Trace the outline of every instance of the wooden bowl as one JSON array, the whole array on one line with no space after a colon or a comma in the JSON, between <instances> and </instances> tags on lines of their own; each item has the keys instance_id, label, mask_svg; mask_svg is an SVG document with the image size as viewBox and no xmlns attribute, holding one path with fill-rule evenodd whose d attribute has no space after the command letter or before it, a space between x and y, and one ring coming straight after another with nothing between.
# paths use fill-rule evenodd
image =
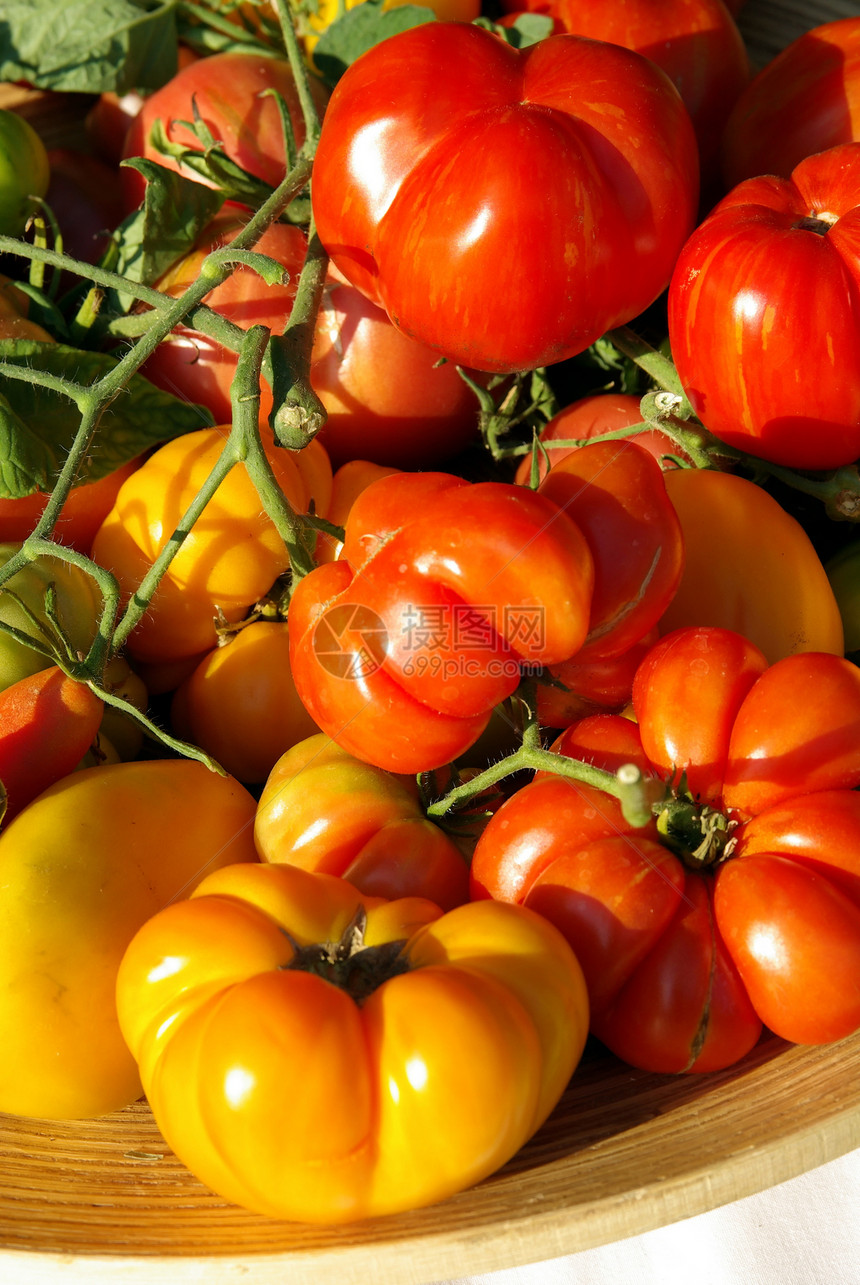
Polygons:
<instances>
[{"instance_id":1,"label":"wooden bowl","mask_svg":"<svg viewBox=\"0 0 860 1285\"><path fill-rule=\"evenodd\" d=\"M332 1229L271 1221L228 1204L200 1185L167 1149L145 1104L83 1123L36 1122L0 1115L0 1278L46 1285L52 1281L199 1282L204 1261L206 1285L249 1279L256 1285L319 1285L382 1281L413 1285L536 1262L622 1239L711 1209L791 1178L860 1146L860 1033L837 1045L800 1049L768 1035L742 1063L717 1074L677 1077L632 1070L596 1046L590 1048L556 1111L535 1137L506 1167L475 1188L427 1209Z\"/></svg>"},{"instance_id":2,"label":"wooden bowl","mask_svg":"<svg viewBox=\"0 0 860 1285\"><path fill-rule=\"evenodd\" d=\"M837 1045L800 1049L768 1035L744 1061L721 1073L681 1078L635 1071L593 1045L547 1124L507 1166L476 1188L425 1210L329 1230L268 1220L224 1202L197 1182L169 1151L143 1101L115 1114L84 1122L45 1122L0 1115L0 1278L19 1284L80 1281L167 1282L233 1282L358 1285L369 1280L414 1285L535 1262L605 1244L695 1215L770 1187L860 1147L860 1033ZM747 0L739 19L755 63L761 65L810 26L856 14L856 0L821 0L801 6L775 0ZM80 130L80 120L59 113L55 98L26 90L25 113L39 125Z\"/></svg>"}]
</instances>

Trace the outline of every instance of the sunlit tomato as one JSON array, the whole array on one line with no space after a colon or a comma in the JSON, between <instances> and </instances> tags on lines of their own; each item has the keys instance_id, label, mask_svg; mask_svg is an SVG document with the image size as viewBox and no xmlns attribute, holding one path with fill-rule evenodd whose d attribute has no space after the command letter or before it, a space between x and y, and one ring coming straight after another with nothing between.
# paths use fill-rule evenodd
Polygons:
<instances>
[{"instance_id":1,"label":"sunlit tomato","mask_svg":"<svg viewBox=\"0 0 860 1285\"><path fill-rule=\"evenodd\" d=\"M44 197L48 187L50 167L44 142L27 120L12 110L0 109L0 234L16 237L23 233L33 197Z\"/></svg>"},{"instance_id":2,"label":"sunlit tomato","mask_svg":"<svg viewBox=\"0 0 860 1285\"><path fill-rule=\"evenodd\" d=\"M557 362L584 349L607 330L641 313L664 289L681 245L694 224L698 195L697 147L688 115L674 87L650 61L617 46L561 34L519 51L482 28L464 23L429 22L385 40L355 61L339 81L327 108L315 160L312 196L317 231L339 272L385 309L398 328L459 364L485 371L510 372Z\"/></svg>"},{"instance_id":3,"label":"sunlit tomato","mask_svg":"<svg viewBox=\"0 0 860 1285\"><path fill-rule=\"evenodd\" d=\"M133 660L161 662L179 660L211 649L217 643L216 620L231 624L243 619L252 605L265 595L290 562L283 539L261 505L259 496L243 464L236 464L217 490L161 580L151 605L129 638L128 651ZM210 473L223 448L229 429L223 425L186 434L160 447L122 486L114 505L96 535L92 549L94 560L114 573L126 595L132 595ZM269 429L260 430L276 478L295 512L306 513L311 497L298 462L304 453L293 454L275 446Z\"/></svg>"},{"instance_id":4,"label":"sunlit tomato","mask_svg":"<svg viewBox=\"0 0 860 1285\"><path fill-rule=\"evenodd\" d=\"M478 739L496 705L516 690L523 665L540 666L569 658L585 642L593 583L593 558L579 527L549 498L517 485L491 482L471 484L453 474L398 473L377 480L358 496L348 516L342 556L304 576L293 591L289 613L292 669L298 692L320 728L356 757L395 772L432 770L456 758Z\"/></svg>"},{"instance_id":5,"label":"sunlit tomato","mask_svg":"<svg viewBox=\"0 0 860 1285\"><path fill-rule=\"evenodd\" d=\"M140 460L136 459L121 466L108 475L93 482L80 484L71 489L51 535L60 542L85 554L89 552L97 530L112 507L121 486L139 465ZM23 541L32 532L50 497L46 492L34 492L27 496L18 498L0 497L0 541Z\"/></svg>"},{"instance_id":6,"label":"sunlit tomato","mask_svg":"<svg viewBox=\"0 0 860 1285\"><path fill-rule=\"evenodd\" d=\"M574 657L577 664L619 656L657 625L680 582L684 564L684 543L679 519L665 488L664 476L654 456L637 443L628 441L590 442L556 463L539 487L539 493L553 501L579 526L591 552L595 569L587 638Z\"/></svg>"},{"instance_id":7,"label":"sunlit tomato","mask_svg":"<svg viewBox=\"0 0 860 1285\"><path fill-rule=\"evenodd\" d=\"M223 864L257 860L250 834L256 802L243 786L190 760L177 759L115 764L73 773L40 795L0 834L3 881L0 890L0 1036L6 1053L0 1071L0 1111L54 1119L95 1116L121 1108L141 1095L137 1068L118 1027L114 994L117 968L128 942L143 922L173 900L187 896L204 874Z\"/></svg>"},{"instance_id":8,"label":"sunlit tomato","mask_svg":"<svg viewBox=\"0 0 860 1285\"><path fill-rule=\"evenodd\" d=\"M564 30L580 36L621 45L646 56L663 69L680 92L696 130L702 163L703 177L709 182L718 177L719 146L728 115L750 78L750 64L744 40L723 0L625 0L611 4L590 4L575 0L502 0L505 9L523 9L545 13L560 20Z\"/></svg>"},{"instance_id":9,"label":"sunlit tomato","mask_svg":"<svg viewBox=\"0 0 860 1285\"><path fill-rule=\"evenodd\" d=\"M395 329L385 313L352 286L333 284L327 291L318 320L311 369L311 382L329 416L320 436L335 466L350 460L361 459L399 468L429 468L441 465L478 438L478 401L452 363L439 364L438 354Z\"/></svg>"},{"instance_id":10,"label":"sunlit tomato","mask_svg":"<svg viewBox=\"0 0 860 1285\"><path fill-rule=\"evenodd\" d=\"M447 910L468 900L468 869L457 844L424 815L412 778L399 777L356 759L320 733L290 748L274 765L260 797L255 822L255 842L262 861L284 863L345 878L364 894L383 897L422 896Z\"/></svg>"},{"instance_id":11,"label":"sunlit tomato","mask_svg":"<svg viewBox=\"0 0 860 1285\"><path fill-rule=\"evenodd\" d=\"M842 143L860 140L860 15L821 24L807 31L766 64L739 97L727 122L722 145L722 160L725 183L729 189L745 179L769 174L787 178L803 158Z\"/></svg>"},{"instance_id":12,"label":"sunlit tomato","mask_svg":"<svg viewBox=\"0 0 860 1285\"><path fill-rule=\"evenodd\" d=\"M685 567L681 582L659 625L663 634L683 626L703 625L720 626L743 634L762 650L771 663L797 651L843 652L843 632L836 600L817 552L802 526L765 490L743 477L711 470L685 469L669 471L664 478L667 491L679 517L685 544Z\"/></svg>"},{"instance_id":13,"label":"sunlit tomato","mask_svg":"<svg viewBox=\"0 0 860 1285\"><path fill-rule=\"evenodd\" d=\"M49 666L0 690L0 779L7 799L2 819L5 825L38 794L72 771L96 735L102 716L102 702L87 685L70 678L57 666Z\"/></svg>"},{"instance_id":14,"label":"sunlit tomato","mask_svg":"<svg viewBox=\"0 0 860 1285\"><path fill-rule=\"evenodd\" d=\"M181 122L193 122L197 113L236 164L275 188L286 175L286 154L283 123L275 91L285 102L298 147L304 140L305 130L297 89L286 58L246 52L224 52L191 61L161 88L148 96L130 124L123 148L123 158L146 156L164 167L179 171L197 181L204 181L198 174L156 150L149 138L154 122L161 121L170 141L202 152L203 146ZM141 175L129 166L121 170L126 209L136 208L142 200L145 184ZM325 104L326 93L321 84L312 77L312 93L319 111Z\"/></svg>"},{"instance_id":15,"label":"sunlit tomato","mask_svg":"<svg viewBox=\"0 0 860 1285\"><path fill-rule=\"evenodd\" d=\"M168 907L144 926L126 951L118 976L117 1003L123 1032L137 1060L148 1101L166 1142L192 1173L221 1196L268 1216L319 1223L341 1223L427 1205L476 1183L507 1161L547 1118L564 1090L581 1054L587 1027L587 1003L579 965L561 935L537 914L489 902L462 905L446 914L419 897L385 901L363 895L344 880L287 866L255 865L217 872L200 884L191 899Z\"/></svg>"},{"instance_id":16,"label":"sunlit tomato","mask_svg":"<svg viewBox=\"0 0 860 1285\"><path fill-rule=\"evenodd\" d=\"M232 775L246 784L263 783L281 755L291 746L316 732L316 725L298 697L289 664L289 642L287 622L261 620L244 626L205 656L175 692L171 708L171 722L176 733L207 751Z\"/></svg>"},{"instance_id":17,"label":"sunlit tomato","mask_svg":"<svg viewBox=\"0 0 860 1285\"><path fill-rule=\"evenodd\" d=\"M857 141L802 160L789 179L766 177L741 182L706 218L681 251L670 286L668 302L669 338L679 377L698 417L711 431L730 446L790 468L821 470L852 463L860 454L860 250L856 231L860 209L860 145Z\"/></svg>"},{"instance_id":18,"label":"sunlit tomato","mask_svg":"<svg viewBox=\"0 0 860 1285\"><path fill-rule=\"evenodd\" d=\"M537 453L538 478L542 480L548 469L576 448L553 446L556 441L582 441L642 423L639 396L621 393L601 393L579 399L564 408L550 420L540 434L540 441L546 449L546 456L542 450ZM684 456L671 438L657 429L645 429L626 440L634 440L661 461L668 455ZM515 480L522 484L530 484L532 457L531 452L522 459L517 469Z\"/></svg>"},{"instance_id":19,"label":"sunlit tomato","mask_svg":"<svg viewBox=\"0 0 860 1285\"><path fill-rule=\"evenodd\" d=\"M55 617L73 652L85 655L96 636L102 603L95 581L82 569L54 555L37 557L0 586L0 620L42 645L53 630L45 596L53 592ZM0 630L0 690L25 677L51 665L53 658L4 630ZM0 569L20 550L20 542L0 543Z\"/></svg>"},{"instance_id":20,"label":"sunlit tomato","mask_svg":"<svg viewBox=\"0 0 860 1285\"><path fill-rule=\"evenodd\" d=\"M672 787L655 807L655 820L639 830L626 821L617 800L594 786L545 774L513 795L490 820L477 846L472 866L472 894L529 905L558 925L580 958L589 988L593 1032L624 1060L662 1072L717 1069L742 1057L757 1040L763 1023L788 1041L819 1044L841 1038L860 1027L860 997L855 982L860 961L860 671L843 658L819 652L793 655L771 665L754 645L730 631L702 628L675 631L655 646L637 671L632 696L637 722L609 714L586 719L561 734L555 750L614 774L625 762L637 766L647 781Z\"/></svg>"}]
</instances>

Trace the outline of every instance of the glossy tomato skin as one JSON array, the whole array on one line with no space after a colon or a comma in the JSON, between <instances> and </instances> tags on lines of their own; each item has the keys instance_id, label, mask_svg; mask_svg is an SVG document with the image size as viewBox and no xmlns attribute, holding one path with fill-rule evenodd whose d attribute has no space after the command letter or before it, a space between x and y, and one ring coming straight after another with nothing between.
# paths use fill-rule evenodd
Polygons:
<instances>
[{"instance_id":1,"label":"glossy tomato skin","mask_svg":"<svg viewBox=\"0 0 860 1285\"><path fill-rule=\"evenodd\" d=\"M5 794L5 809L1 815L4 826L33 798L73 770L90 746L99 728L104 705L87 685L70 678L58 666L49 666L0 691L0 778Z\"/></svg>"},{"instance_id":2,"label":"glossy tomato skin","mask_svg":"<svg viewBox=\"0 0 860 1285\"><path fill-rule=\"evenodd\" d=\"M452 474L399 473L378 479L359 495L348 516L341 558L318 567L297 584L290 605L291 662L298 691L320 728L355 756L397 773L430 770L456 758L478 739L494 707L516 690L523 665L542 665L570 658L585 641L593 582L593 557L579 528L552 500L517 485L491 482L471 484Z\"/></svg>"},{"instance_id":3,"label":"glossy tomato skin","mask_svg":"<svg viewBox=\"0 0 860 1285\"><path fill-rule=\"evenodd\" d=\"M225 770L248 786L262 784L283 753L318 730L298 696L290 669L288 627L285 621L258 620L244 626L201 659L190 675L178 686L171 703L171 723L177 734L210 753Z\"/></svg>"},{"instance_id":4,"label":"glossy tomato skin","mask_svg":"<svg viewBox=\"0 0 860 1285\"><path fill-rule=\"evenodd\" d=\"M122 465L106 476L92 482L81 483L71 489L53 530L52 537L84 554L89 553L96 532L112 506L122 484L135 470L141 462L139 458ZM47 492L34 492L27 496L18 498L0 498L0 540L22 542L30 535L43 512L49 498Z\"/></svg>"},{"instance_id":5,"label":"glossy tomato skin","mask_svg":"<svg viewBox=\"0 0 860 1285\"><path fill-rule=\"evenodd\" d=\"M251 606L267 593L289 564L289 555L276 527L260 505L259 496L243 464L231 469L159 583L150 607L128 639L128 654L136 661L161 663L189 659L217 645L216 617L233 624L245 618ZM230 426L221 425L188 433L160 447L122 486L115 503L95 537L92 550L95 561L114 572L124 593L131 596L172 533L222 452ZM275 446L270 430L260 430L276 478L295 511L307 513L311 498L318 499L318 512L324 513L330 496L331 472L322 447L317 444L295 455Z\"/></svg>"},{"instance_id":6,"label":"glossy tomato skin","mask_svg":"<svg viewBox=\"0 0 860 1285\"><path fill-rule=\"evenodd\" d=\"M0 109L0 235L18 237L24 232L32 197L45 197L50 177L50 164L43 140L26 119L12 110Z\"/></svg>"},{"instance_id":7,"label":"glossy tomato skin","mask_svg":"<svg viewBox=\"0 0 860 1285\"><path fill-rule=\"evenodd\" d=\"M771 663L799 651L825 651L843 655L844 639L838 604L816 549L803 527L766 490L740 475L692 468L666 472L665 487L680 519L684 538L685 566L681 582L659 624L661 634L698 624L726 628L738 632L760 647Z\"/></svg>"},{"instance_id":8,"label":"glossy tomato skin","mask_svg":"<svg viewBox=\"0 0 860 1285\"><path fill-rule=\"evenodd\" d=\"M749 81L751 73L749 59L741 33L722 0L677 0L669 5L663 0L626 0L612 4L584 4L577 0L505 0L504 7L510 11L522 9L546 13L560 21L564 30L577 35L618 44L646 56L663 69L677 87L690 114L699 143L703 180L709 188L718 176L719 151L723 130L736 100Z\"/></svg>"},{"instance_id":9,"label":"glossy tomato skin","mask_svg":"<svg viewBox=\"0 0 860 1285\"><path fill-rule=\"evenodd\" d=\"M424 816L413 778L395 775L353 758L322 734L310 736L283 754L270 772L259 799L254 828L255 843L262 861L288 864L345 878L364 894L392 899L407 896L425 897L447 911L468 900L468 872L466 862L456 843Z\"/></svg>"},{"instance_id":10,"label":"glossy tomato skin","mask_svg":"<svg viewBox=\"0 0 860 1285\"><path fill-rule=\"evenodd\" d=\"M257 861L251 837L255 802L245 788L189 759L114 764L72 773L30 802L0 835L4 882L0 899L2 1000L0 1004L0 1032L8 1055L0 1072L0 1110L21 1115L58 1119L85 1118L119 1110L142 1093L137 1068L118 1027L114 994L117 967L128 942L143 922L175 898L187 896L206 871L227 863Z\"/></svg>"},{"instance_id":11,"label":"glossy tomato skin","mask_svg":"<svg viewBox=\"0 0 860 1285\"><path fill-rule=\"evenodd\" d=\"M519 52L479 27L456 23L428 23L387 40L356 61L341 79L330 100L315 161L313 199L318 234L340 272L384 308L399 328L455 362L484 371L511 372L553 363L581 351L607 330L637 315L665 289L679 247L693 227L698 196L698 164L694 133L678 93L654 64L627 50L567 35L551 37ZM540 192L540 200L524 200L527 192Z\"/></svg>"},{"instance_id":12,"label":"glossy tomato skin","mask_svg":"<svg viewBox=\"0 0 860 1285\"><path fill-rule=\"evenodd\" d=\"M117 1001L125 1036L137 1059L149 1102L166 1141L193 1173L223 1197L268 1216L331 1225L423 1206L471 1185L508 1160L552 1111L580 1058L587 1027L587 1003L579 965L561 936L540 917L511 906L467 904L443 915L435 905L418 897L387 901L364 896L342 879L285 866L261 865L218 872L199 886L192 900L169 907L148 923L129 946L118 977ZM295 966L297 947L339 940L362 906L366 913L365 945L401 941L406 970L384 980L359 1003L340 985ZM167 955L180 965L165 970Z\"/></svg>"},{"instance_id":13,"label":"glossy tomato skin","mask_svg":"<svg viewBox=\"0 0 860 1285\"><path fill-rule=\"evenodd\" d=\"M700 420L726 444L790 468L823 470L853 462L860 454L860 326L858 316L860 189L860 142L834 148L801 161L789 179L767 177L745 180L720 202L687 242L678 259L669 290L668 314L671 348L681 382Z\"/></svg>"},{"instance_id":14,"label":"glossy tomato skin","mask_svg":"<svg viewBox=\"0 0 860 1285\"><path fill-rule=\"evenodd\" d=\"M298 147L304 141L304 124L295 82L286 59L259 53L225 52L194 60L180 69L168 83L147 97L131 122L123 147L123 158L146 157L202 183L203 178L155 149L149 138L154 122L161 120L170 140L202 152L202 145L180 122L194 120L195 109L229 157L244 169L275 188L286 175L286 157L283 126L276 98L270 91L275 90L284 98ZM126 210L137 208L143 197L145 183L139 172L125 165L121 171ZM312 77L312 90L319 110L323 108L327 95L321 84Z\"/></svg>"},{"instance_id":15,"label":"glossy tomato skin","mask_svg":"<svg viewBox=\"0 0 860 1285\"><path fill-rule=\"evenodd\" d=\"M860 1025L860 1003L854 981L860 944L860 884L857 861L860 815L856 786L860 777L860 672L842 658L823 653L790 656L769 667L760 650L729 630L681 629L661 640L641 665L632 689L636 722L613 715L596 715L566 729L553 749L612 772L625 762L637 765L646 779L678 780L684 772L693 798L720 811L732 825L733 846L714 868L699 867L669 842L663 820L636 830L626 821L616 800L589 786L544 773L512 796L492 818L477 845L471 872L472 897L493 897L532 906L562 929L580 959L588 982L594 1033L620 1056L638 1066L663 1072L716 1069L742 1057L756 1042L763 1022L788 1041L820 1044L846 1035Z\"/></svg>"},{"instance_id":16,"label":"glossy tomato skin","mask_svg":"<svg viewBox=\"0 0 860 1285\"><path fill-rule=\"evenodd\" d=\"M746 179L764 175L777 175L788 178L803 158L847 142L860 140L860 17L854 16L818 25L797 38L762 69L740 95L727 122L722 142L722 168L727 189Z\"/></svg>"},{"instance_id":17,"label":"glossy tomato skin","mask_svg":"<svg viewBox=\"0 0 860 1285\"><path fill-rule=\"evenodd\" d=\"M310 375L312 385L326 409L327 419L320 435L335 468L349 460L361 459L400 469L438 467L478 440L478 400L452 364L438 364L438 355L394 327L385 312L352 286L332 282L327 290L317 323Z\"/></svg>"},{"instance_id":18,"label":"glossy tomato skin","mask_svg":"<svg viewBox=\"0 0 860 1285\"><path fill-rule=\"evenodd\" d=\"M577 663L619 656L657 625L679 585L684 565L684 546L681 525L667 492L659 464L651 453L634 441L592 442L567 455L553 467L540 486L539 493L553 501L574 520L585 537L594 562L594 581L587 638L574 657Z\"/></svg>"}]
</instances>

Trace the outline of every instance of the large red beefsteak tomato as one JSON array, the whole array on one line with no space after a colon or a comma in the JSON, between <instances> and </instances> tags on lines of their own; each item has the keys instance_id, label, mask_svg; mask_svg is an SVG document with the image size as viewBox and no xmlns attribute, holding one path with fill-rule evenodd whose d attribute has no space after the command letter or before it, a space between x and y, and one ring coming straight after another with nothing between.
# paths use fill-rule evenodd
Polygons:
<instances>
[{"instance_id":1,"label":"large red beefsteak tomato","mask_svg":"<svg viewBox=\"0 0 860 1285\"><path fill-rule=\"evenodd\" d=\"M389 38L357 59L339 81L328 104L315 160L312 198L318 234L339 271L385 310L397 326L453 361L482 371L513 372L554 363L582 351L610 328L627 322L647 308L667 285L677 253L694 225L698 198L698 155L692 124L677 90L655 64L631 51L564 33L518 51L484 29L464 23L427 23Z\"/></svg>"}]
</instances>

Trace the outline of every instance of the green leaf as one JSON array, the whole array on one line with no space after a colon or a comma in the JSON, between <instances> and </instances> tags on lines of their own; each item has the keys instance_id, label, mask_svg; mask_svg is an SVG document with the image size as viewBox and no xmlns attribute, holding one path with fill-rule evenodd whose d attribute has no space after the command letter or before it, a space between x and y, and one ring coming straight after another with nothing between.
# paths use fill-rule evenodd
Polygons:
<instances>
[{"instance_id":1,"label":"green leaf","mask_svg":"<svg viewBox=\"0 0 860 1285\"><path fill-rule=\"evenodd\" d=\"M537 43L553 34L554 21L547 13L525 12L518 15L511 26L503 26L487 22L486 25L498 35L505 39L507 43L516 48L521 49ZM485 25L483 20L479 19L477 25Z\"/></svg>"},{"instance_id":2,"label":"green leaf","mask_svg":"<svg viewBox=\"0 0 860 1285\"><path fill-rule=\"evenodd\" d=\"M123 163L140 171L147 180L144 204L124 220L112 235L111 242L101 261L102 266L140 284L153 285L175 262L189 251L202 230L220 209L224 202L224 194L176 173L148 159L134 158ZM135 301L131 296L111 291L106 295L105 310L114 314L126 313Z\"/></svg>"},{"instance_id":3,"label":"green leaf","mask_svg":"<svg viewBox=\"0 0 860 1285\"><path fill-rule=\"evenodd\" d=\"M80 427L80 415L74 402L69 397L32 381L0 376L0 495L6 498L24 496L35 490L50 490ZM103 413L99 432L77 481L97 480L151 447L214 422L210 411L159 390L141 375L134 374L123 391ZM92 386L117 364L111 355L27 340L0 340L0 361L47 372L79 385Z\"/></svg>"},{"instance_id":4,"label":"green leaf","mask_svg":"<svg viewBox=\"0 0 860 1285\"><path fill-rule=\"evenodd\" d=\"M8 81L25 80L41 88L90 93L113 91L122 94L133 89L154 90L167 82L177 71L177 36L174 0L5 0L0 27L0 79Z\"/></svg>"},{"instance_id":5,"label":"green leaf","mask_svg":"<svg viewBox=\"0 0 860 1285\"><path fill-rule=\"evenodd\" d=\"M382 10L382 0L365 0L339 17L322 35L313 52L313 59L322 79L332 88L350 65L364 52L392 36L435 19L432 9L417 5L407 4L388 10Z\"/></svg>"}]
</instances>

